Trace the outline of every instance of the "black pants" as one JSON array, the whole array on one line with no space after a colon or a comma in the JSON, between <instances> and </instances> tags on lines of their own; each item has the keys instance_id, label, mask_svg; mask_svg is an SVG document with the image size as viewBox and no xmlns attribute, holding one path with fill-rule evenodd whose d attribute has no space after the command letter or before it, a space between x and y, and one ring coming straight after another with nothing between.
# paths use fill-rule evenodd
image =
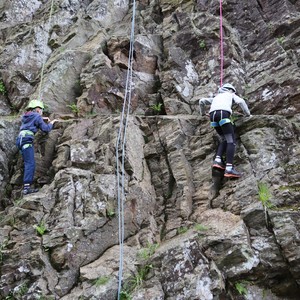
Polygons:
<instances>
[{"instance_id":1,"label":"black pants","mask_svg":"<svg viewBox=\"0 0 300 300\"><path fill-rule=\"evenodd\" d=\"M233 124L229 121L230 117L230 113L226 111L218 110L210 113L210 119L212 123L213 128L214 127L220 138L220 141L218 146L216 155L222 157L226 152L226 163L231 164L233 164L236 143L235 142L235 136ZM224 125L219 125L222 124Z\"/></svg>"}]
</instances>

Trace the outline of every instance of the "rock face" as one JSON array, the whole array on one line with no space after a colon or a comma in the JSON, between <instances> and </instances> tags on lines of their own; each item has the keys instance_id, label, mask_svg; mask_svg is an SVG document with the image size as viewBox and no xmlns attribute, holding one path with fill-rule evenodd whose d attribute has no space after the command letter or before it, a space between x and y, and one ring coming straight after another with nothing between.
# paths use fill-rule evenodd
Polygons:
<instances>
[{"instance_id":1,"label":"rock face","mask_svg":"<svg viewBox=\"0 0 300 300\"><path fill-rule=\"evenodd\" d=\"M142 1L136 4L131 100L129 119L121 119L126 91L133 3L126 1L26 1L0 1L0 57L2 62L0 71L0 299L95 299L112 300L117 298L138 300L181 299L217 300L228 299L298 299L300 294L300 178L299 173L300 155L299 136L300 106L299 43L300 3L292 0L223 1L224 63L224 81L236 86L239 95L247 101L253 117L236 117L237 146L235 165L244 175L239 180L225 180L217 173L212 173L211 166L217 143L217 137L207 118L199 115L198 100L216 92L220 82L220 20L219 1ZM15 145L20 123L19 117L29 100L40 96L46 104L45 115L59 120L49 134L38 133L35 138L35 154L36 162L35 185L41 189L36 193L22 197L22 159ZM119 142L124 124L126 131L124 147Z\"/></svg>"}]
</instances>

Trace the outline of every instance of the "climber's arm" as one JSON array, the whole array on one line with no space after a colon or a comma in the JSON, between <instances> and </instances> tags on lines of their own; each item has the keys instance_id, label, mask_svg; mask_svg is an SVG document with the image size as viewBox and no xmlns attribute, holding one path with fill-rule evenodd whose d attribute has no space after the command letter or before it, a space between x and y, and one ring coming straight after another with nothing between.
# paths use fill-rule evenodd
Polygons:
<instances>
[{"instance_id":1,"label":"climber's arm","mask_svg":"<svg viewBox=\"0 0 300 300\"><path fill-rule=\"evenodd\" d=\"M199 101L200 115L203 116L206 114L205 111L205 107L206 105L210 105L212 102L213 98L201 98Z\"/></svg>"}]
</instances>

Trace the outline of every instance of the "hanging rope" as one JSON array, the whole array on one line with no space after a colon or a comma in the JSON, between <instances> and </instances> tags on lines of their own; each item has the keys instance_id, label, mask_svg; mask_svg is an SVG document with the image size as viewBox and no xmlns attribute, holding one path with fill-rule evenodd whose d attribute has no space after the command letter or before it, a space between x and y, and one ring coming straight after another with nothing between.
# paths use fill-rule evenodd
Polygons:
<instances>
[{"instance_id":1,"label":"hanging rope","mask_svg":"<svg viewBox=\"0 0 300 300\"><path fill-rule=\"evenodd\" d=\"M39 91L38 94L38 100L42 100L42 95L43 89L42 91L43 84L43 80L45 65L46 61L45 57L42 66L40 77ZM47 33L49 34L49 33L51 27L52 17L53 12L54 0L52 0L50 10L48 21L48 26L47 24L48 29ZM45 44L44 42L43 54L43 58L45 55L47 42Z\"/></svg>"},{"instance_id":2,"label":"hanging rope","mask_svg":"<svg viewBox=\"0 0 300 300\"><path fill-rule=\"evenodd\" d=\"M220 0L220 86L224 85L223 84L223 73L224 57L223 40L223 22L222 5L222 0Z\"/></svg>"},{"instance_id":3,"label":"hanging rope","mask_svg":"<svg viewBox=\"0 0 300 300\"><path fill-rule=\"evenodd\" d=\"M136 5L135 0L133 0L133 8L130 41L130 45L128 59L128 66L126 82L125 95L123 103L123 107L121 115L120 124L116 146L116 154L117 188L118 208L119 228L119 261L118 296L118 300L120 300L122 286L123 272L123 261L124 239L124 213L125 191L125 157L126 135L130 110L131 99L132 85L132 71L134 47L134 37L135 17ZM120 165L119 150L121 150L121 167Z\"/></svg>"}]
</instances>

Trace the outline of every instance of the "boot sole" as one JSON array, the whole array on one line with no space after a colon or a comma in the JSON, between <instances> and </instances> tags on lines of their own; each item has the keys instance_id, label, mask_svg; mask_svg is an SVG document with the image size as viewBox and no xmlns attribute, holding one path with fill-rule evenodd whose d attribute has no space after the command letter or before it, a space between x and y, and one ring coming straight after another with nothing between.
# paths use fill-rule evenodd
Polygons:
<instances>
[{"instance_id":1,"label":"boot sole","mask_svg":"<svg viewBox=\"0 0 300 300\"><path fill-rule=\"evenodd\" d=\"M224 174L224 177L233 178L239 178L243 175L226 174Z\"/></svg>"},{"instance_id":2,"label":"boot sole","mask_svg":"<svg viewBox=\"0 0 300 300\"><path fill-rule=\"evenodd\" d=\"M35 193L39 192L38 191L37 189L37 191L33 191L25 193L23 192L24 197L25 195L29 195Z\"/></svg>"},{"instance_id":3,"label":"boot sole","mask_svg":"<svg viewBox=\"0 0 300 300\"><path fill-rule=\"evenodd\" d=\"M225 170L225 166L224 168L219 165L215 164L211 167L223 170Z\"/></svg>"}]
</instances>

